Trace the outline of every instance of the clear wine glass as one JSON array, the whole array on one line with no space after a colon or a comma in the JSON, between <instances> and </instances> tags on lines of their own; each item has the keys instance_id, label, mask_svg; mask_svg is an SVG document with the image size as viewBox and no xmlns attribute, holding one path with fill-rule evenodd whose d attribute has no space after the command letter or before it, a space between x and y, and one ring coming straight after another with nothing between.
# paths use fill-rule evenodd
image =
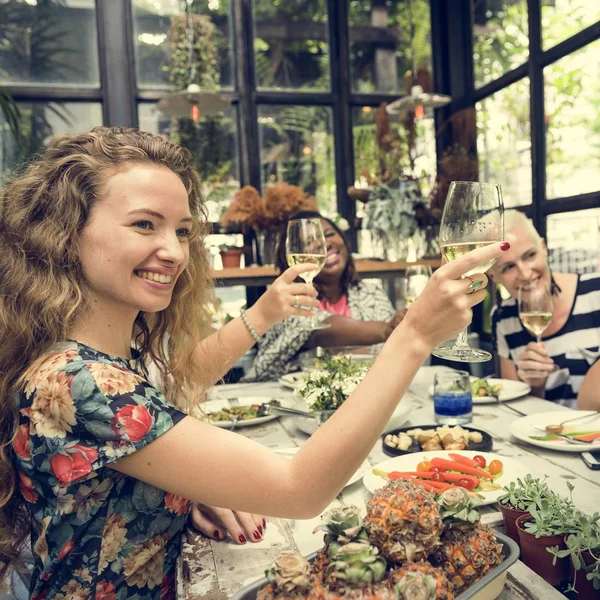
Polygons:
<instances>
[{"instance_id":1,"label":"clear wine glass","mask_svg":"<svg viewBox=\"0 0 600 600\"><path fill-rule=\"evenodd\" d=\"M500 185L474 182L452 182L449 187L440 227L440 244L443 257L449 262L464 255L468 252L504 239L504 208ZM460 333L453 346L444 346L434 349L432 354L440 358L462 362L484 362L493 358L489 352L471 348L467 340L467 329ZM494 263L495 258L464 273L463 278L486 272Z\"/></svg>"},{"instance_id":2,"label":"clear wine glass","mask_svg":"<svg viewBox=\"0 0 600 600\"><path fill-rule=\"evenodd\" d=\"M306 219L293 219L288 222L286 244L286 258L289 266L311 263L318 265L318 269L305 272L299 275L305 282L311 283L325 264L327 256L327 249L320 218L308 218ZM304 323L299 328L310 330L324 329L331 326L326 323L317 323L314 314Z\"/></svg>"},{"instance_id":3,"label":"clear wine glass","mask_svg":"<svg viewBox=\"0 0 600 600\"><path fill-rule=\"evenodd\" d=\"M421 294L428 282L432 274L432 268L428 265L411 265L405 269L405 307L408 308Z\"/></svg>"},{"instance_id":4,"label":"clear wine glass","mask_svg":"<svg viewBox=\"0 0 600 600\"><path fill-rule=\"evenodd\" d=\"M550 325L554 314L554 308L552 296L550 288L542 279L540 279L523 286L519 287L518 296L518 307L519 317L524 327L531 335L535 337L539 344L542 340L542 335Z\"/></svg>"}]
</instances>

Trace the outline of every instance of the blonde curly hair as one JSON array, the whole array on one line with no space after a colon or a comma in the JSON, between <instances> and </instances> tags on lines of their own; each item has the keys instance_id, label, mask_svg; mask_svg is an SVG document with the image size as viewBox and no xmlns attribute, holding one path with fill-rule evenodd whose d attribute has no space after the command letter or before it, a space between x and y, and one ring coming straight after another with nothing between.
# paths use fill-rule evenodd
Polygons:
<instances>
[{"instance_id":1,"label":"blonde curly hair","mask_svg":"<svg viewBox=\"0 0 600 600\"><path fill-rule=\"evenodd\" d=\"M194 360L194 349L209 330L210 316L206 309L215 297L204 240L208 230L198 174L194 170L189 151L161 137L133 129L99 127L87 133L53 138L44 154L0 191L0 335L0 581L4 580L16 557L29 529L29 518L17 488L17 477L11 458L18 417L14 397L24 383L26 369L43 357L53 345L67 338L75 323L89 310L85 278L79 255L79 240L94 203L100 200L106 178L134 164L150 163L165 166L179 176L188 193L190 211L196 224L189 240L190 262L176 283L170 306L155 314L139 313L135 323L135 343L146 363L154 363L164 381L169 381L169 398L183 410L190 410L206 381L204 372Z\"/></svg>"}]
</instances>

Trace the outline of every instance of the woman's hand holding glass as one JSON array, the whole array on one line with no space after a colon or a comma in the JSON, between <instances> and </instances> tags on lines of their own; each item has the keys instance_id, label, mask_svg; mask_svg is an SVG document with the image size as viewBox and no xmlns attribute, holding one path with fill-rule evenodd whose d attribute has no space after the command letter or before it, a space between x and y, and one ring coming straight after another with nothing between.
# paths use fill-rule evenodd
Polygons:
<instances>
[{"instance_id":1,"label":"woman's hand holding glass","mask_svg":"<svg viewBox=\"0 0 600 600\"><path fill-rule=\"evenodd\" d=\"M554 372L557 368L557 366L547 353L543 344L544 343L530 342L518 357L517 364L517 376L523 381L528 384L533 388L545 388L546 381L550 373Z\"/></svg>"},{"instance_id":2,"label":"woman's hand holding glass","mask_svg":"<svg viewBox=\"0 0 600 600\"><path fill-rule=\"evenodd\" d=\"M314 309L319 305L317 298L318 293L312 284L297 282L297 278L306 272L314 271L319 266L308 263L291 267L285 271L268 287L266 291L248 311L254 326L266 330L283 319L292 316L311 317Z\"/></svg>"},{"instance_id":3,"label":"woman's hand holding glass","mask_svg":"<svg viewBox=\"0 0 600 600\"><path fill-rule=\"evenodd\" d=\"M477 249L467 253L444 265L435 271L419 298L411 306L400 325L390 337L391 341L398 331L408 332L422 342L428 351L453 337L469 325L472 319L472 307L484 300L487 277L481 273L473 276L474 280L480 282L474 291L471 279L463 278L463 274L481 265L494 260L503 252L502 247L508 249L508 244L497 242Z\"/></svg>"}]
</instances>

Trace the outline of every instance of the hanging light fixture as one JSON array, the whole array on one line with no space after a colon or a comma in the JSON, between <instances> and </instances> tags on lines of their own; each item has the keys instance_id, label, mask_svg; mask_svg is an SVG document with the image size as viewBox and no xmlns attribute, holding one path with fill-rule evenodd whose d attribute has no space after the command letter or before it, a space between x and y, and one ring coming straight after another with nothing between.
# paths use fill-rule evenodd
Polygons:
<instances>
[{"instance_id":1,"label":"hanging light fixture","mask_svg":"<svg viewBox=\"0 0 600 600\"><path fill-rule=\"evenodd\" d=\"M192 0L184 0L186 20L186 37L188 45L188 64L190 71L189 78L190 82L186 90L167 94L161 98L158 104L158 109L168 116L180 118L190 118L197 123L201 117L211 116L223 111L229 107L230 101L228 97L214 92L202 90L198 84L192 83L196 76L196 67L193 55L194 49L194 34L191 10Z\"/></svg>"},{"instance_id":2,"label":"hanging light fixture","mask_svg":"<svg viewBox=\"0 0 600 600\"><path fill-rule=\"evenodd\" d=\"M426 109L431 110L449 104L452 100L451 96L433 93L426 93L421 85L414 84L411 88L411 93L396 100L390 103L386 107L386 111L390 114L404 114L414 111L415 118L419 120L424 118ZM414 43L415 32L414 31L414 22L412 17L411 0L406 0L410 26L412 71L411 78L414 83L416 76L416 61Z\"/></svg>"}]
</instances>

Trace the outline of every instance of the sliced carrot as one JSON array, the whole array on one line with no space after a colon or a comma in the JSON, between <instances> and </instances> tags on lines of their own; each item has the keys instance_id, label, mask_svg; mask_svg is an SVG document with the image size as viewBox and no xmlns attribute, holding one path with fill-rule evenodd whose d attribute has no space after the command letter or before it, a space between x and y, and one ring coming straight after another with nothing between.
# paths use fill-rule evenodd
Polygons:
<instances>
[{"instance_id":1,"label":"sliced carrot","mask_svg":"<svg viewBox=\"0 0 600 600\"><path fill-rule=\"evenodd\" d=\"M459 454L453 453L449 453L449 457L454 461L463 464L467 465L474 468L480 468L477 462L470 458Z\"/></svg>"},{"instance_id":2,"label":"sliced carrot","mask_svg":"<svg viewBox=\"0 0 600 600\"><path fill-rule=\"evenodd\" d=\"M593 433L585 435L569 436L576 440L585 441L593 441L599 438L600 438L600 432L595 432L597 433Z\"/></svg>"},{"instance_id":3,"label":"sliced carrot","mask_svg":"<svg viewBox=\"0 0 600 600\"><path fill-rule=\"evenodd\" d=\"M477 469L472 467L437 457L431 460L432 466L440 468L449 469L477 476L478 477L488 479L494 479L494 476L480 469Z\"/></svg>"},{"instance_id":4,"label":"sliced carrot","mask_svg":"<svg viewBox=\"0 0 600 600\"><path fill-rule=\"evenodd\" d=\"M393 471L389 473L389 479L407 478L418 477L426 479L430 479L434 474L434 472L401 472Z\"/></svg>"}]
</instances>

